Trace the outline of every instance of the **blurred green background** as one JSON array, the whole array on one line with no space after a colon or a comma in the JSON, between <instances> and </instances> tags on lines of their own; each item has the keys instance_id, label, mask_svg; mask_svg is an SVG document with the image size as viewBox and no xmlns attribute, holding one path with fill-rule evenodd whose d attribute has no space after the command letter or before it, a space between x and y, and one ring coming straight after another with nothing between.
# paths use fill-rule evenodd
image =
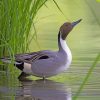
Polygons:
<instances>
[{"instance_id":1,"label":"blurred green background","mask_svg":"<svg viewBox=\"0 0 100 100\"><path fill-rule=\"evenodd\" d=\"M20 33L24 30L22 30L17 34L16 30L25 27L16 27L18 23L15 23L15 30L12 31L12 34L16 33L17 35L18 37L16 41L16 47L11 47L15 44L11 43L15 40L10 41L10 42L7 40L12 49L13 53L29 52L47 49L52 50L56 50L58 49L57 36L59 31L59 27L65 22L72 22L77 20L81 18L83 19L81 23L75 27L69 35L66 41L70 48L73 56L73 59L72 64L68 71L66 71L63 73L57 76L51 78L51 79L59 82L63 82L69 84L69 87L70 85L73 96L73 100L77 100L74 97L78 90L80 93L77 99L78 100L99 100L100 98L100 62L99 58L100 48L100 12L99 14L100 7L100 3L95 0L54 0L56 1L49 0L45 0L42 2L41 0L40 4L44 2L46 3L41 7L37 9L40 9L35 11L33 10L35 13L34 18L30 21L34 20L32 21L34 22L30 23L30 28L24 32L23 31L23 35L21 35L20 40L19 42L17 40L19 39ZM2 81L0 83L1 86L8 86L12 87L13 81L15 81L15 87L19 84L17 79L13 79L11 83L9 78L8 83L10 84L5 83L5 82L8 78L7 79L3 69L3 73L1 70L2 77L0 77ZM83 87L81 93L79 89L86 75L87 75L88 79L84 85L85 86ZM19 46L20 49L19 43L20 43L22 44L22 49L19 50L15 49ZM8 50L6 46L3 46L1 44L0 48L4 48L5 47L7 51ZM90 71L91 67L93 67L91 71L88 76L89 69ZM20 73L15 70L15 71L18 74L13 76L17 77L16 76ZM23 15L22 19L24 19L24 16L27 16L28 12L27 14ZM95 65L93 65L93 61L97 61ZM0 24L0 29L2 29L2 24ZM5 31L0 30L0 34ZM23 22L27 22L27 20L23 20ZM0 39L6 35L2 36L2 34ZM5 94L1 94L4 99L3 95ZM9 31L8 29L8 33L10 34ZM3 80L2 76L3 77L5 78ZM14 37L16 38L16 34ZM1 69L2 71L2 67L1 65ZM96 60L97 55L98 57ZM24 28L27 29L27 27ZM26 40L29 39L29 41ZM3 50L2 49L1 54ZM3 54L6 55L6 53ZM2 53L1 56L3 56ZM35 7L38 5L34 6ZM15 15L16 17L16 12ZM24 35L27 34L29 35ZM24 41L22 40L25 39Z\"/></svg>"}]
</instances>

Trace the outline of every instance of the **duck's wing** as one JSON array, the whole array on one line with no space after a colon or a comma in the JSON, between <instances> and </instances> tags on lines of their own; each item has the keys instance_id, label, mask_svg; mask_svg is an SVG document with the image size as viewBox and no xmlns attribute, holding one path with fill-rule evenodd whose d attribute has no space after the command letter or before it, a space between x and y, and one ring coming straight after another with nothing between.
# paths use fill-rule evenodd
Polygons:
<instances>
[{"instance_id":1,"label":"duck's wing","mask_svg":"<svg viewBox=\"0 0 100 100\"><path fill-rule=\"evenodd\" d=\"M31 52L32 53L19 54L15 55L15 60L21 62L23 62L30 63L30 64L37 60L44 59L48 59L54 56L54 52L45 50L45 51Z\"/></svg>"}]
</instances>

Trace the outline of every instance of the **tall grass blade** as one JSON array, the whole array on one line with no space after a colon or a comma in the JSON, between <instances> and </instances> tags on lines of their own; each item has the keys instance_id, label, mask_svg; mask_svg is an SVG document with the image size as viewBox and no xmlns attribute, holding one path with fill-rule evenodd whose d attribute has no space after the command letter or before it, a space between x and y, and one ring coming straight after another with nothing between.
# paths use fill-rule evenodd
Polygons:
<instances>
[{"instance_id":1,"label":"tall grass blade","mask_svg":"<svg viewBox=\"0 0 100 100\"><path fill-rule=\"evenodd\" d=\"M61 13L64 15L63 11L61 9L55 0L53 0L53 1Z\"/></svg>"},{"instance_id":2,"label":"tall grass blade","mask_svg":"<svg viewBox=\"0 0 100 100\"><path fill-rule=\"evenodd\" d=\"M73 100L77 100L77 99L79 95L82 91L85 85L93 71L97 64L100 59L100 52L95 59L87 74L83 81L78 90L73 98Z\"/></svg>"}]
</instances>

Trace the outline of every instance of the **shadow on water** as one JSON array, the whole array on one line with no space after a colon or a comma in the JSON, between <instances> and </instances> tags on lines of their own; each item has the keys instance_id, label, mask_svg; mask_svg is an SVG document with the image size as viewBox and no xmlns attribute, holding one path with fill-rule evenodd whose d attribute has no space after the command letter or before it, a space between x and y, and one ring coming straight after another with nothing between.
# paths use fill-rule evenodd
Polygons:
<instances>
[{"instance_id":1,"label":"shadow on water","mask_svg":"<svg viewBox=\"0 0 100 100\"><path fill-rule=\"evenodd\" d=\"M71 92L70 88L69 88L63 84L58 82L56 82L49 80L34 80L36 81L28 80L23 80L25 81L21 81L21 88L20 86L18 90L17 88L15 100L72 100L71 97Z\"/></svg>"},{"instance_id":2,"label":"shadow on water","mask_svg":"<svg viewBox=\"0 0 100 100\"><path fill-rule=\"evenodd\" d=\"M6 87L4 86L0 86L0 94L2 98L0 100L72 100L71 93L71 89L69 88L70 87L62 83L53 81L51 80L41 80L43 79L36 80L32 80L25 78L22 77L22 81L21 79L19 80L20 84L18 86L10 87L10 89L7 85Z\"/></svg>"}]
</instances>

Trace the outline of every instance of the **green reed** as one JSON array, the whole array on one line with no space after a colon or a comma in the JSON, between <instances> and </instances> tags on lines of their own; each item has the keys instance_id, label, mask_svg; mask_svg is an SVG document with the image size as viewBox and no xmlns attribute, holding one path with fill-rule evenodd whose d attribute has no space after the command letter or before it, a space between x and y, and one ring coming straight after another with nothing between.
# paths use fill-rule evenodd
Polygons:
<instances>
[{"instance_id":1,"label":"green reed","mask_svg":"<svg viewBox=\"0 0 100 100\"><path fill-rule=\"evenodd\" d=\"M36 15L39 10L48 0L0 0L0 57L6 56L10 56L13 60L14 58L14 54L19 53L24 53L28 51L29 50L29 46L32 39L31 39L30 35L31 33L31 35L34 40L36 36L36 32L30 33L30 30L32 26L33 28L34 24L34 20ZM33 37L32 35L33 33Z\"/></svg>"},{"instance_id":2,"label":"green reed","mask_svg":"<svg viewBox=\"0 0 100 100\"><path fill-rule=\"evenodd\" d=\"M28 51L29 53L29 46L33 38L36 41L37 36L35 27L34 23L35 17L37 14L39 10L42 6L46 6L46 4L45 3L49 0L0 0L0 57L9 56L12 60L12 62L13 64L14 54L19 53L24 53ZM56 1L53 0L53 1L59 10L60 11L62 12ZM35 29L34 30L33 33L30 32L31 28ZM0 64L2 65L1 62ZM12 68L11 66L10 68Z\"/></svg>"},{"instance_id":3,"label":"green reed","mask_svg":"<svg viewBox=\"0 0 100 100\"><path fill-rule=\"evenodd\" d=\"M0 21L0 56L13 55L15 53L19 53L26 52L28 49L28 45L27 47L30 37L29 38L30 34L30 30L32 26L34 19L38 11L43 5L48 0L33 0L35 1L31 0L1 0L0 3L0 7L1 9L0 14L1 12Z\"/></svg>"}]
</instances>

